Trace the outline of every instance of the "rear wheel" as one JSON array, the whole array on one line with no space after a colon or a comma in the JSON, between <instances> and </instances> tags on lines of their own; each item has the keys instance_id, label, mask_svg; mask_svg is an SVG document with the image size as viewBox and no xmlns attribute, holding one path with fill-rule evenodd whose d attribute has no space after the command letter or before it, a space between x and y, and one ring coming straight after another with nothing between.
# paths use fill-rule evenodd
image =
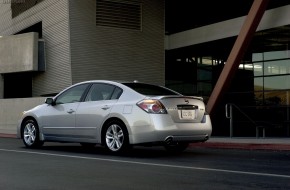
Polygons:
<instances>
[{"instance_id":1,"label":"rear wheel","mask_svg":"<svg viewBox=\"0 0 290 190\"><path fill-rule=\"evenodd\" d=\"M129 145L129 139L127 130L125 126L122 122L116 120L110 122L105 126L105 130L103 134L103 141L106 148L107 149L112 152L118 153L119 152L123 152L128 149Z\"/></svg>"},{"instance_id":2,"label":"rear wheel","mask_svg":"<svg viewBox=\"0 0 290 190\"><path fill-rule=\"evenodd\" d=\"M165 149L169 152L176 153L183 152L189 145L189 143L185 142L175 142L177 143L173 143L164 145Z\"/></svg>"},{"instance_id":3,"label":"rear wheel","mask_svg":"<svg viewBox=\"0 0 290 190\"><path fill-rule=\"evenodd\" d=\"M24 143L26 147L31 148L35 148L40 147L42 146L44 142L42 141L40 141L39 134L39 129L38 124L33 120L32 119L25 121L25 122L22 128L22 138Z\"/></svg>"}]
</instances>

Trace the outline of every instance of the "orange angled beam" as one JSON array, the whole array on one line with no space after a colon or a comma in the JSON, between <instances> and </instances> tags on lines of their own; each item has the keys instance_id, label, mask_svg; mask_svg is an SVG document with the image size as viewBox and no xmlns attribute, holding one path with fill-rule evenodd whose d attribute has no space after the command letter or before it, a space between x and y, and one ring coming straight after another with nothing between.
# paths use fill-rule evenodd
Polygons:
<instances>
[{"instance_id":1,"label":"orange angled beam","mask_svg":"<svg viewBox=\"0 0 290 190\"><path fill-rule=\"evenodd\" d=\"M208 113L211 114L216 106L219 102L223 94L229 86L232 78L237 70L242 59L254 34L265 11L269 0L254 0L254 1L250 10L243 25L235 43L231 51L227 61L212 92L207 104L206 108Z\"/></svg>"}]
</instances>

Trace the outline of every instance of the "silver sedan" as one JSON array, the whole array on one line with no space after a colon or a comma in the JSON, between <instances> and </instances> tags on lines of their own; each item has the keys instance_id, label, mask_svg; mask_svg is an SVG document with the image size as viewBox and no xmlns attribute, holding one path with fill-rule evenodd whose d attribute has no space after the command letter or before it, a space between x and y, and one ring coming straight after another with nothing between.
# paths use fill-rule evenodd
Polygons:
<instances>
[{"instance_id":1,"label":"silver sedan","mask_svg":"<svg viewBox=\"0 0 290 190\"><path fill-rule=\"evenodd\" d=\"M160 145L165 147L169 151L182 151L186 149L190 143L208 141L212 132L212 128L210 116L205 112L205 105L201 97L190 96L186 96L165 87L151 84L136 82L119 82L103 80L96 80L92 81L86 81L70 86L52 98L46 98L45 103L30 110L24 112L17 129L17 137L22 139L26 147L33 148L42 146L44 142L48 141L59 142L76 142L87 147L92 147L99 143L112 152L122 152L135 145Z\"/></svg>"}]
</instances>

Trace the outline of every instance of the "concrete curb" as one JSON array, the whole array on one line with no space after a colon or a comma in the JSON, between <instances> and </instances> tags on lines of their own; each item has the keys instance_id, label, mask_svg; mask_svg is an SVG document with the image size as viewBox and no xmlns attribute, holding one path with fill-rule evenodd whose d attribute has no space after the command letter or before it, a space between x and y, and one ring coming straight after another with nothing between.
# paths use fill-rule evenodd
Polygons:
<instances>
[{"instance_id":1,"label":"concrete curb","mask_svg":"<svg viewBox=\"0 0 290 190\"><path fill-rule=\"evenodd\" d=\"M16 134L6 134L0 133L0 137L5 138L17 138Z\"/></svg>"},{"instance_id":2,"label":"concrete curb","mask_svg":"<svg viewBox=\"0 0 290 190\"><path fill-rule=\"evenodd\" d=\"M215 148L234 149L254 150L266 150L283 151L290 151L290 145L288 144L266 144L247 143L241 143L223 142L205 142L203 143L194 143L189 146L192 147L200 147Z\"/></svg>"}]
</instances>

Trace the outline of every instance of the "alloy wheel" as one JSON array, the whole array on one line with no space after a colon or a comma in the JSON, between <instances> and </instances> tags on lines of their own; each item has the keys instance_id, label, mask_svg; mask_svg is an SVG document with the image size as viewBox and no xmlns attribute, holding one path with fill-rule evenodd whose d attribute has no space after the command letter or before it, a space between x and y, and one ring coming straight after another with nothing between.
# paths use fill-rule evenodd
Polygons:
<instances>
[{"instance_id":1,"label":"alloy wheel","mask_svg":"<svg viewBox=\"0 0 290 190\"><path fill-rule=\"evenodd\" d=\"M36 128L33 123L29 123L31 122L27 123L24 127L23 134L23 139L28 146L29 146L33 145L36 139Z\"/></svg>"},{"instance_id":2,"label":"alloy wheel","mask_svg":"<svg viewBox=\"0 0 290 190\"><path fill-rule=\"evenodd\" d=\"M119 125L115 124L109 126L106 132L106 144L109 150L116 152L120 150L121 150L122 147L124 143L124 133L122 129Z\"/></svg>"}]
</instances>

